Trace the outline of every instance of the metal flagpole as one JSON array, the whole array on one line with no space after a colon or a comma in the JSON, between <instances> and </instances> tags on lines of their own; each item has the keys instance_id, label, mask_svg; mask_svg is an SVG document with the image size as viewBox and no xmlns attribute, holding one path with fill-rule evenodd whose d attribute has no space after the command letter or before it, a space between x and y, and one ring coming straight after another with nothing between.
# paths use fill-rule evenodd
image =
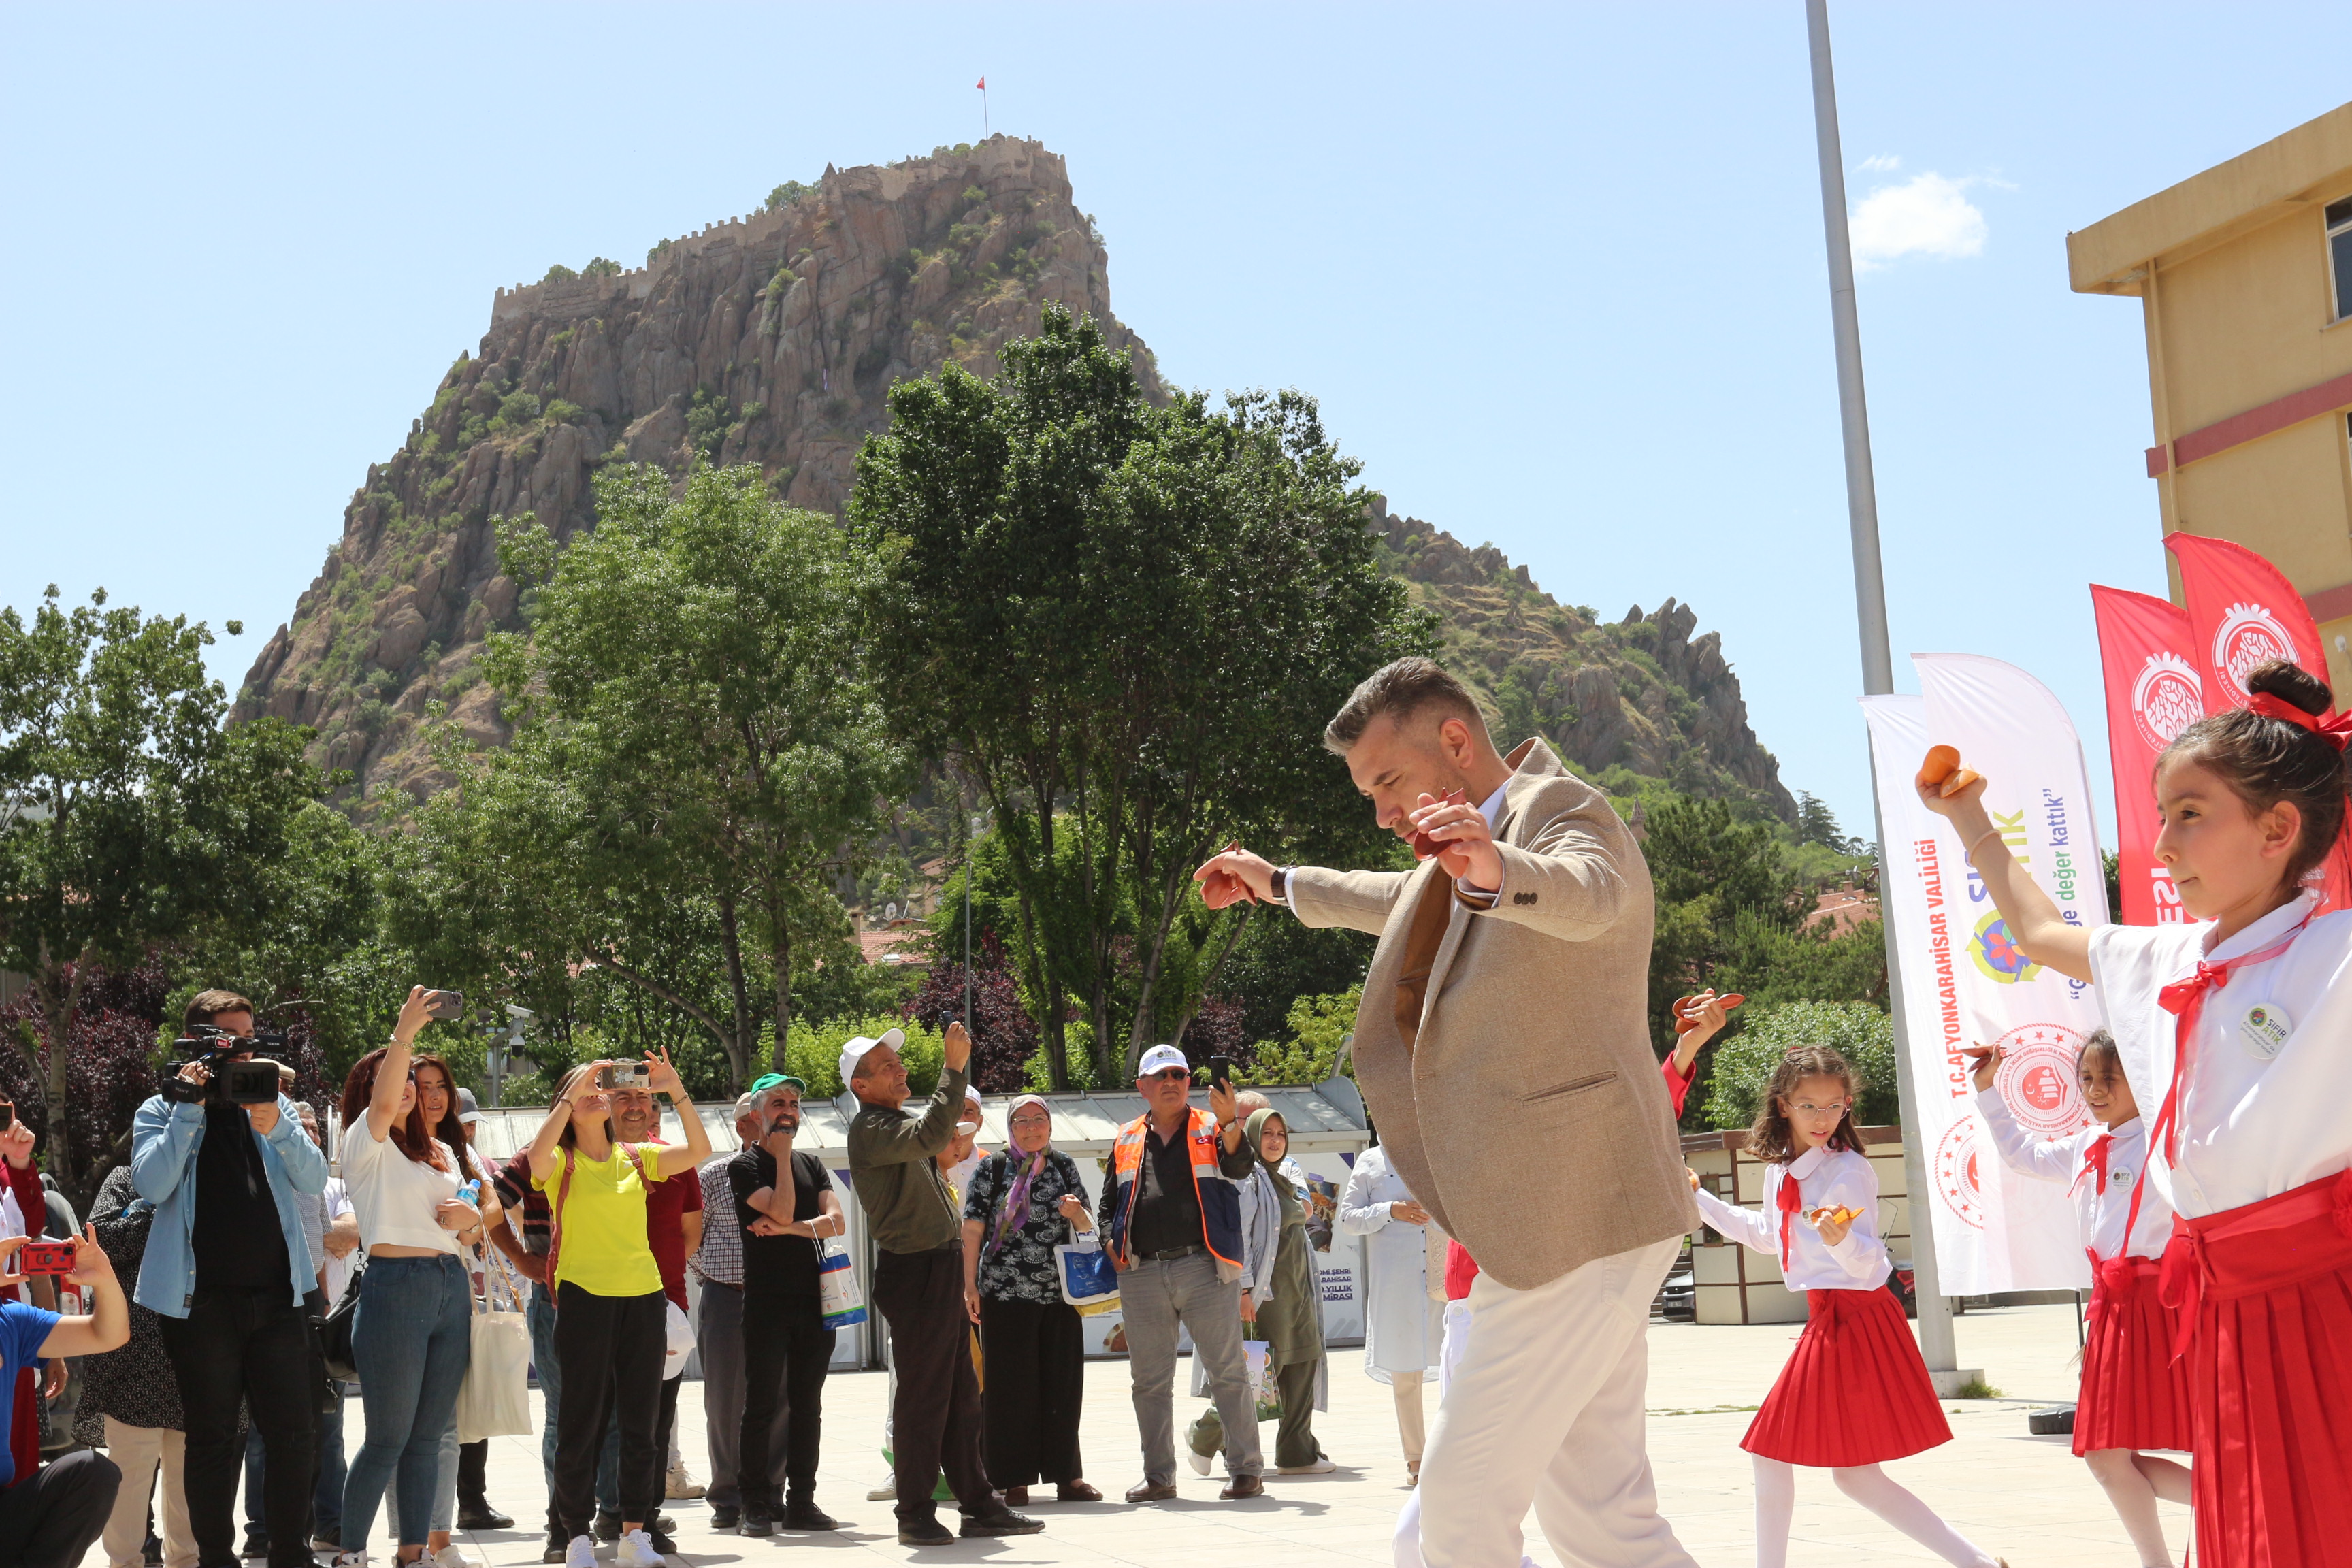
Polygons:
<instances>
[{"instance_id":1,"label":"metal flagpole","mask_svg":"<svg viewBox=\"0 0 2352 1568\"><path fill-rule=\"evenodd\" d=\"M1861 658L1866 694L1891 694L1894 687L1839 129L1825 0L1806 0L1822 198L1830 281ZM1929 1181L1921 1141L1917 1088L1907 1044L1898 947L1893 920L1885 918L1889 859L1884 816L1878 813L1874 758L1873 782L1882 910L1901 1113L1906 1130L1905 1161L1918 1330L1923 1356L1944 1397L1955 1392L1958 1360L1949 1300L1942 1294L1930 1226Z\"/></svg>"}]
</instances>

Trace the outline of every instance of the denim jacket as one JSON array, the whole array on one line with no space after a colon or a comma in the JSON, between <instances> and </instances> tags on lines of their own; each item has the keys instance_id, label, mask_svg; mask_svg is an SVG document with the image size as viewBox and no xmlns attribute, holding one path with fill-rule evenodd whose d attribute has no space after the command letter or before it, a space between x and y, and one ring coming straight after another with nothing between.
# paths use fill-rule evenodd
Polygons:
<instances>
[{"instance_id":1,"label":"denim jacket","mask_svg":"<svg viewBox=\"0 0 2352 1568\"><path fill-rule=\"evenodd\" d=\"M173 1102L159 1095L147 1100L134 1118L131 1164L134 1188L157 1209L132 1300L160 1314L179 1319L188 1317L195 1289L193 1234L195 1214L194 1182L197 1156L207 1125L204 1104ZM280 1094L278 1125L257 1143L289 1259L290 1302L298 1306L316 1285L317 1261L311 1258L294 1194L320 1194L330 1175L326 1156L302 1130L294 1104Z\"/></svg>"}]
</instances>

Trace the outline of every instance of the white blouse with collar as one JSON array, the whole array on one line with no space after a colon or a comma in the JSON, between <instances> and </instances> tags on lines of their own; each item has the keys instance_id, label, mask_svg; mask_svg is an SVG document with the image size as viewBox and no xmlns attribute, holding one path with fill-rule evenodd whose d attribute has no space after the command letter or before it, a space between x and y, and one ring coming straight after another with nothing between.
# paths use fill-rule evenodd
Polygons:
<instances>
[{"instance_id":1,"label":"white blouse with collar","mask_svg":"<svg viewBox=\"0 0 2352 1568\"><path fill-rule=\"evenodd\" d=\"M2070 1185L2084 1245L2102 1260L2112 1259L2125 1246L2125 1230L2134 1191L2147 1178L2147 1116L2139 1116L2113 1130L2096 1122L2067 1137L2044 1141L2029 1134L2015 1120L1996 1087L1978 1092L1976 1103L2005 1164L2026 1175ZM2153 1189L2142 1196L2139 1214L2131 1232L2130 1255L2148 1258L2160 1258L2172 1233L2172 1210ZM2088 1152L2101 1136L2113 1136L2108 1149L2106 1190L2101 1193L2096 1174L2086 1170Z\"/></svg>"},{"instance_id":2,"label":"white blouse with collar","mask_svg":"<svg viewBox=\"0 0 2352 1568\"><path fill-rule=\"evenodd\" d=\"M2213 942L2214 923L2098 927L2090 933L2092 973L2129 1081L2151 1131L2170 1082L2175 1057L2175 1017L2158 1003L2162 987L2192 974L2200 959L2212 964L2259 952L2294 935L2284 953L2233 972L2203 997L2184 1092L2178 1158L2168 1165L2160 1148L2151 1152L2149 1203L2161 1196L2179 1213L2194 1217L2226 1212L2340 1173L2352 1163L2352 911L2311 915L2318 895L2306 891L2222 942Z\"/></svg>"},{"instance_id":3,"label":"white blouse with collar","mask_svg":"<svg viewBox=\"0 0 2352 1568\"><path fill-rule=\"evenodd\" d=\"M1779 1189L1791 1179L1799 1184L1800 1212L1789 1220L1790 1251L1783 1277L1790 1289L1873 1289L1884 1285L1893 1269L1890 1255L1876 1232L1879 1188L1870 1160L1861 1152L1814 1148L1790 1163L1767 1166L1761 1212L1731 1205L1702 1188L1695 1194L1706 1221L1725 1237L1778 1258L1781 1253ZM1833 1247L1827 1245L1803 1215L1834 1205L1859 1211L1845 1237Z\"/></svg>"}]
</instances>

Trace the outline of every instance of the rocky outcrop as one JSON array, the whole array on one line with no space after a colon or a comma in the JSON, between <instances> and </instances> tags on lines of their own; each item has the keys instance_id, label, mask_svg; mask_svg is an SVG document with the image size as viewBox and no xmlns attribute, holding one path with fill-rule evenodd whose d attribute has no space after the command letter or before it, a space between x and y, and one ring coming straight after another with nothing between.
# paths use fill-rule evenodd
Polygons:
<instances>
[{"instance_id":1,"label":"rocky outcrop","mask_svg":"<svg viewBox=\"0 0 2352 1568\"><path fill-rule=\"evenodd\" d=\"M1381 532L1389 565L1413 585L1414 598L1437 611L1444 622L1447 664L1478 690L1505 744L1540 731L1580 772L1600 776L1613 769L1665 780L1688 795L1750 797L1786 820L1794 820L1795 803L1779 779L1776 761L1748 726L1738 678L1725 659L1717 632L1693 638L1696 614L1670 598L1647 615L1634 605L1619 623L1602 623L1588 607L1561 605L1490 543L1472 549L1423 520L1389 513L1383 498L1373 498L1370 521Z\"/></svg>"},{"instance_id":2,"label":"rocky outcrop","mask_svg":"<svg viewBox=\"0 0 2352 1568\"><path fill-rule=\"evenodd\" d=\"M885 423L887 387L954 361L980 376L994 374L1003 342L1032 331L1048 300L1097 319L1112 345L1129 349L1149 393L1160 394L1150 351L1110 314L1106 252L1090 221L1075 207L1064 160L1033 142L1001 137L886 166L827 172L814 187L781 186L770 207L658 245L638 269L603 265L498 291L478 352L458 357L398 452L370 468L318 577L257 657L238 696L237 715L274 714L317 728L319 761L353 771L362 797L400 786L413 798L437 783L417 741L417 719L436 698L484 739L504 732L473 666L488 632L517 625L517 585L499 574L491 519L531 510L562 539L593 523L593 473L608 460L650 461L681 474L691 460L756 465L791 504L833 511L845 500L859 444Z\"/></svg>"}]
</instances>

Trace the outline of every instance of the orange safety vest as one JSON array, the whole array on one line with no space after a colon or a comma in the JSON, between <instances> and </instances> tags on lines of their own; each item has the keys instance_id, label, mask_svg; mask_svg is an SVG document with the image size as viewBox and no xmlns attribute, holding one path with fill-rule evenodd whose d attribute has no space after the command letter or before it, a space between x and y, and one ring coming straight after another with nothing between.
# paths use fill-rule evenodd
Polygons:
<instances>
[{"instance_id":1,"label":"orange safety vest","mask_svg":"<svg viewBox=\"0 0 2352 1568\"><path fill-rule=\"evenodd\" d=\"M1239 1194L1233 1183L1223 1175L1219 1164L1219 1129L1212 1112L1188 1107L1188 1131L1192 1178L1202 1225L1202 1240L1210 1254L1221 1262L1239 1268L1242 1258ZM1139 1178L1150 1122L1149 1112L1120 1129L1113 1146L1112 1176L1118 1188L1108 1241L1116 1260L1124 1268L1133 1261L1127 1244L1128 1226L1143 1186Z\"/></svg>"}]
</instances>

